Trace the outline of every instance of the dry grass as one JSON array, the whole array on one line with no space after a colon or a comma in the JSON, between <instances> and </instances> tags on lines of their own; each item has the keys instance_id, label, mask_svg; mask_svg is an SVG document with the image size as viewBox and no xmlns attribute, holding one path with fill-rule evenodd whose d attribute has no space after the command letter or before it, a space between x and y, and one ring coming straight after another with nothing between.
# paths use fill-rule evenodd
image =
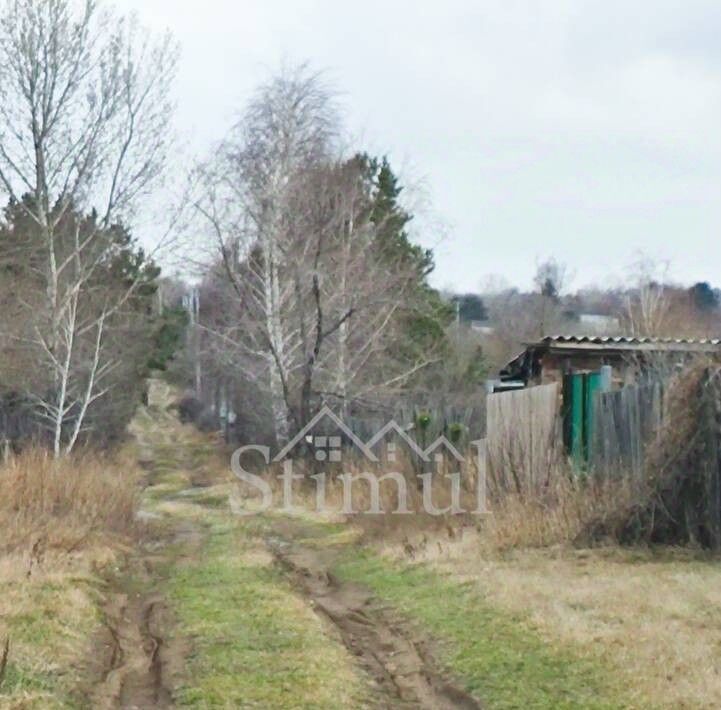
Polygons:
<instances>
[{"instance_id":1,"label":"dry grass","mask_svg":"<svg viewBox=\"0 0 721 710\"><path fill-rule=\"evenodd\" d=\"M631 482L628 477L620 476L612 480L598 480L572 470L570 463L557 456L544 473L545 484L533 487L509 487L506 480L490 476L487 482L488 508L492 515L477 515L477 492L478 470L475 457L471 452L461 464L445 460L440 464L424 464L423 469L403 455L393 463L382 462L374 468L371 463L349 456L334 467L301 458L293 461L293 475L304 477L292 483L292 506L300 511L322 513L321 518L331 521L348 521L363 530L366 539L406 541L448 532L452 538L466 527L483 529L483 545L492 550L504 550L516 548L539 548L560 544L582 544L616 541L613 534L619 528L618 523L636 502L649 494L644 482ZM417 474L433 470L431 502L438 510L448 509L452 501L450 481L446 474L461 473L460 506L463 512L432 515L425 511L423 491ZM365 470L380 477L391 472L399 472L405 482L407 507L411 514L398 514L399 501L398 484L395 480L382 480L379 485L379 514L371 514L371 485L359 477ZM273 492L273 508L283 508L284 502L283 466L276 463L256 470ZM233 500L236 509L257 510L261 497L260 491L253 485L238 481ZM338 478L342 473L356 476L352 486L352 508L356 513L349 516L343 514L347 482ZM320 512L315 475L326 474L324 502Z\"/></svg>"},{"instance_id":2,"label":"dry grass","mask_svg":"<svg viewBox=\"0 0 721 710\"><path fill-rule=\"evenodd\" d=\"M43 451L31 450L0 467L0 532L0 642L10 637L10 654L6 676L0 688L0 708L48 708L73 706L73 693L80 681L76 669L87 651L90 638L100 623L98 607L103 574L119 565L134 532L138 473L132 464L130 452L111 458L85 453L56 462Z\"/></svg>"},{"instance_id":3,"label":"dry grass","mask_svg":"<svg viewBox=\"0 0 721 710\"><path fill-rule=\"evenodd\" d=\"M95 544L98 537L126 535L132 532L136 503L137 471L130 461L88 453L81 454L56 461L46 451L35 449L13 458L0 469L2 492L0 499L0 528L3 532L2 548L6 553L26 546L32 538L32 545L69 552L77 550L89 543Z\"/></svg>"},{"instance_id":4,"label":"dry grass","mask_svg":"<svg viewBox=\"0 0 721 710\"><path fill-rule=\"evenodd\" d=\"M622 478L611 481L598 481L573 475L562 466L555 474L543 496L524 496L510 492L495 496L490 506L491 513L483 522L483 546L499 551L517 548L539 548L562 544L585 544L589 542L616 542L606 533L613 530L613 524L606 525L607 521L617 519L621 510L627 509L638 494L638 488Z\"/></svg>"},{"instance_id":5,"label":"dry grass","mask_svg":"<svg viewBox=\"0 0 721 710\"><path fill-rule=\"evenodd\" d=\"M613 547L577 551L563 546L545 550L515 550L499 555L488 554L477 532L468 530L461 540L446 540L416 551L416 559L424 560L447 578L476 586L490 603L528 620L552 646L572 647L578 655L599 660L617 673L636 700L636 707L699 708L721 708L721 564L686 550L644 551ZM401 547L387 548L386 553L406 556Z\"/></svg>"},{"instance_id":6,"label":"dry grass","mask_svg":"<svg viewBox=\"0 0 721 710\"><path fill-rule=\"evenodd\" d=\"M488 505L491 515L477 515L477 469L473 460L462 465L460 499L462 514L431 515L424 511L423 494L418 481L416 468L406 459L391 468L401 473L406 483L407 505L412 514L398 515L398 484L392 480L381 481L379 489L380 514L370 514L371 499L369 482L362 480L355 480L352 487L352 506L356 514L349 516L343 515L345 484L335 475L327 473L324 507L320 518L329 521L346 521L361 529L366 540L385 540L415 544L420 540L428 540L439 534L453 538L468 528L484 530L480 543L489 551L500 551L519 548L540 548L556 545L582 545L617 542L613 535L618 518L640 497L640 484L631 484L627 478L599 481L573 473L567 463L559 461L549 473L548 483L543 491L530 494L495 488L492 481L488 481ZM305 479L293 482L292 505L298 510L315 514L319 513L316 485L309 477L318 471L295 460L292 473L305 475ZM431 500L438 509L448 508L451 503L450 481L441 474L459 470L449 466L447 470L439 470L433 478ZM232 499L234 508L257 511L261 496L254 486L238 482ZM283 484L279 477L283 471L280 466L270 466L260 473L273 492L274 508L283 507ZM368 468L360 462L351 460L344 464L342 471L356 476Z\"/></svg>"}]
</instances>

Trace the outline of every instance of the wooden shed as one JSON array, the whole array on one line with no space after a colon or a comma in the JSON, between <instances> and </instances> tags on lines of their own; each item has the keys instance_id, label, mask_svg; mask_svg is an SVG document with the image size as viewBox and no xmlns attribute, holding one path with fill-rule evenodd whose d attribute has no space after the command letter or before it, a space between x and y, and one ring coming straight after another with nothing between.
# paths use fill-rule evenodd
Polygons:
<instances>
[{"instance_id":1,"label":"wooden shed","mask_svg":"<svg viewBox=\"0 0 721 710\"><path fill-rule=\"evenodd\" d=\"M633 383L643 371L653 367L667 370L677 368L694 356L701 354L721 355L721 339L680 339L624 336L592 336L558 335L546 337L537 342L527 344L523 352L508 363L500 373L501 382L527 385L544 384L562 381L564 374L587 371L598 371L604 365L611 365L614 382L625 384Z\"/></svg>"}]
</instances>

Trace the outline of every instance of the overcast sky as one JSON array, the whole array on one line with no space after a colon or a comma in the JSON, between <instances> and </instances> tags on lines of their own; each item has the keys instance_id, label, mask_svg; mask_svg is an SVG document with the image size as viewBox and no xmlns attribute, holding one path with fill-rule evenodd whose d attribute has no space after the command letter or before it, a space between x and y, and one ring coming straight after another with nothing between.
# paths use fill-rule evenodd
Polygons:
<instances>
[{"instance_id":1,"label":"overcast sky","mask_svg":"<svg viewBox=\"0 0 721 710\"><path fill-rule=\"evenodd\" d=\"M622 276L638 251L671 261L671 275L679 281L709 280L721 286L721 4L716 0L549 0L534 2L507 0L365 0L353 3L325 0L119 0L120 8L135 8L145 25L171 29L182 45L177 126L199 153L220 138L254 87L284 61L310 61L315 68L324 69L342 94L348 128L371 152L386 152L413 182L421 178L444 229L434 229L435 219L426 219L424 240L431 245L446 231L437 249L435 285L476 291L487 274L499 274L512 283L528 287L538 261L550 254L569 264L577 287Z\"/></svg>"}]
</instances>

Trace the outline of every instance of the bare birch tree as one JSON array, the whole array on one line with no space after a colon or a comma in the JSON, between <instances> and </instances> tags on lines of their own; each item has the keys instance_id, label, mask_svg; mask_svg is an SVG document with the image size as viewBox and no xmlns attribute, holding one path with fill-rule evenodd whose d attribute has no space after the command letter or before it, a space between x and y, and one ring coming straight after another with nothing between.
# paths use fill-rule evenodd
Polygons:
<instances>
[{"instance_id":1,"label":"bare birch tree","mask_svg":"<svg viewBox=\"0 0 721 710\"><path fill-rule=\"evenodd\" d=\"M45 292L40 313L28 314L34 324L33 340L53 377L48 395L40 398L39 404L51 427L55 455L60 455L64 436L66 452L75 446L90 405L109 391L102 379L113 366L113 359L102 361L109 318L121 310L131 297L137 285L95 301L94 311L81 306L87 289L105 255L98 247L99 237L121 219L128 219L161 177L169 141L168 121L172 113L169 91L176 67L177 49L169 35L157 41L142 30L134 19L117 16L94 0L4 0L0 17L0 187L15 204L20 205L41 235L36 266L41 272ZM70 235L65 234L71 213L95 214L91 229L81 232L77 219ZM76 374L83 373L83 382L75 381ZM66 431L69 416L73 421L70 431ZM92 347L80 347L86 340Z\"/></svg>"},{"instance_id":2,"label":"bare birch tree","mask_svg":"<svg viewBox=\"0 0 721 710\"><path fill-rule=\"evenodd\" d=\"M203 195L197 202L198 209L211 226L224 269L244 310L260 317L261 323L244 334L242 348L247 356L262 360L267 375L276 436L279 442L287 441L291 414L287 404L294 345L284 313L292 296L293 283L285 278L287 261L294 258L284 243L289 215L290 184L296 174L329 157L337 127L337 118L331 95L317 76L301 67L285 71L260 88L240 120L223 143L213 164L203 169Z\"/></svg>"},{"instance_id":3,"label":"bare birch tree","mask_svg":"<svg viewBox=\"0 0 721 710\"><path fill-rule=\"evenodd\" d=\"M631 267L632 275L635 282L635 288L626 296L623 317L633 335L638 336L660 336L666 334L671 308L671 300L666 282L668 281L668 265L657 262L643 254L639 254Z\"/></svg>"}]
</instances>

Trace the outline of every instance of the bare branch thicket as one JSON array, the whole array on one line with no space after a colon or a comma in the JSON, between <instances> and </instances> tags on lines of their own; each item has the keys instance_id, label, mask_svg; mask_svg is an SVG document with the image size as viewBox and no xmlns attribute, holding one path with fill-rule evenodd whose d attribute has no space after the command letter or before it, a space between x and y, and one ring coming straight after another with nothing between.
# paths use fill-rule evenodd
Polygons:
<instances>
[{"instance_id":1,"label":"bare branch thicket","mask_svg":"<svg viewBox=\"0 0 721 710\"><path fill-rule=\"evenodd\" d=\"M379 258L376 238L383 225L372 213L372 189L360 159L343 159L335 143L340 129L333 98L320 79L304 67L281 74L259 90L247 111L217 152L216 158L200 169L202 192L195 204L215 246L217 259L206 272L204 286L216 301L203 313L207 353L224 362L237 364L252 383L267 381L277 441L287 441L290 427L299 428L310 418L323 397L332 397L345 407L357 397L397 386L427 364L422 358L415 362L392 362L389 344L399 337L399 313L412 302L411 286L419 282L416 267L396 257Z\"/></svg>"},{"instance_id":2,"label":"bare branch thicket","mask_svg":"<svg viewBox=\"0 0 721 710\"><path fill-rule=\"evenodd\" d=\"M32 268L44 293L26 304L25 317L31 325L23 337L49 375L45 389L36 395L41 412L51 432L55 454L73 449L90 407L110 391L107 379L117 355L108 336L117 321L123 322L144 276L140 273L121 289L105 290L95 281L101 264L107 263L109 246L104 236L120 222L129 220L161 178L171 136L168 126L173 107L168 94L176 68L177 48L169 34L157 40L141 29L133 19L120 17L100 7L96 0L39 2L32 0L5 0L0 17L0 188L13 203L21 207L38 236L19 258ZM93 215L82 226L72 215ZM17 254L4 257L18 260Z\"/></svg>"},{"instance_id":3,"label":"bare branch thicket","mask_svg":"<svg viewBox=\"0 0 721 710\"><path fill-rule=\"evenodd\" d=\"M295 237L293 252L304 256L294 261L293 277L296 282L294 312L296 316L302 356L300 363L301 379L297 405L299 423L308 421L322 392L339 402L346 414L354 401L397 390L414 374L432 362L432 355L426 352L411 362L392 357L393 349L401 349L407 336L400 325L401 315L414 305L418 276L416 265L406 259L403 253L395 255L383 253L377 241L379 232L386 227L385 220L374 218L371 188L364 176L361 162L354 159L324 166L298 179L293 204Z\"/></svg>"}]
</instances>

